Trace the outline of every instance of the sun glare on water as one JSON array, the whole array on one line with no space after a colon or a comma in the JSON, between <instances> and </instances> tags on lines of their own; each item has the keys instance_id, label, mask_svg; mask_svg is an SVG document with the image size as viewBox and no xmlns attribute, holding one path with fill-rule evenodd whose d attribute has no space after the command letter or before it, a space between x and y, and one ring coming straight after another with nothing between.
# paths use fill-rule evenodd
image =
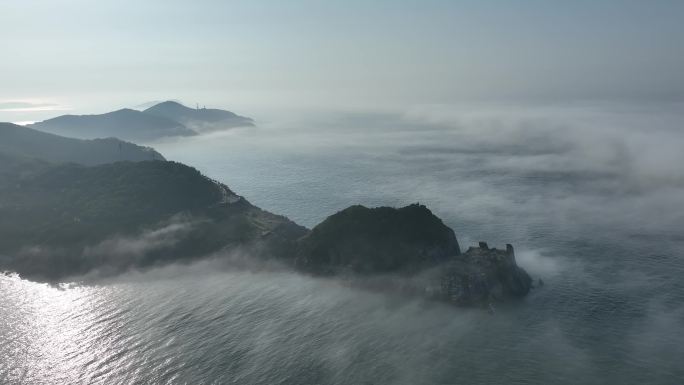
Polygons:
<instances>
[{"instance_id":1,"label":"sun glare on water","mask_svg":"<svg viewBox=\"0 0 684 385\"><path fill-rule=\"evenodd\" d=\"M98 324L95 319L102 314L96 301L98 289L69 284L61 284L54 286L28 281L15 276L0 276L0 291L24 293L22 297L12 296L5 296L5 301L9 298L11 303L0 303L0 315L5 325L0 332L0 340L8 341L8 346L3 347L14 359L1 364L14 366L0 368L5 378L0 378L0 382L15 383L42 383L55 381L59 383L76 383L89 380L76 377L76 373L84 373L76 369L96 362L98 356L112 334L93 326ZM90 375L96 376L98 372L94 367Z\"/></svg>"}]
</instances>

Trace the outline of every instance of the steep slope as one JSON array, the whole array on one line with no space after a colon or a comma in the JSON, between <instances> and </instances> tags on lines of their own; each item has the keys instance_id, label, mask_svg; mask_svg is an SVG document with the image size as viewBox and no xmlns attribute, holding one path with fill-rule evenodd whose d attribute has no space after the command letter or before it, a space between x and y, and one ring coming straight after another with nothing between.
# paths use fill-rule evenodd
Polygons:
<instances>
[{"instance_id":1,"label":"steep slope","mask_svg":"<svg viewBox=\"0 0 684 385\"><path fill-rule=\"evenodd\" d=\"M96 271L100 274L116 274L132 267L146 267L216 255L236 253L253 258L274 258L301 271L316 275L337 276L363 287L431 298L459 305L478 306L526 295L532 286L532 279L516 262L512 246L507 245L506 250L491 249L483 243L462 253L453 231L424 206L416 204L401 208L352 206L329 217L310 231L285 218L259 209L223 185L204 176L195 169L176 162L119 162L90 167L74 164L54 164L30 157L0 152L0 271L6 269L34 279L55 281Z\"/></svg>"},{"instance_id":2,"label":"steep slope","mask_svg":"<svg viewBox=\"0 0 684 385\"><path fill-rule=\"evenodd\" d=\"M49 162L62 163L67 163L71 162L86 165L95 165L123 161L164 160L163 156L151 148L139 146L131 143L112 138L105 139L85 140L68 138L9 123L0 123L0 153L17 157L38 158Z\"/></svg>"},{"instance_id":3,"label":"steep slope","mask_svg":"<svg viewBox=\"0 0 684 385\"><path fill-rule=\"evenodd\" d=\"M143 111L148 114L177 121L196 131L208 131L243 126L254 126L253 119L237 115L229 111L218 109L209 109L205 108L197 109L189 108L179 103L172 101L167 101L155 105Z\"/></svg>"},{"instance_id":4,"label":"steep slope","mask_svg":"<svg viewBox=\"0 0 684 385\"><path fill-rule=\"evenodd\" d=\"M505 250L490 249L486 242L480 242L479 247L470 247L465 253L453 258L436 272L433 282L437 284L431 289L431 295L450 302L461 305L470 305L504 300L508 298L522 297L528 294L532 286L532 280L526 271L517 265L513 245L507 244Z\"/></svg>"},{"instance_id":5,"label":"steep slope","mask_svg":"<svg viewBox=\"0 0 684 385\"><path fill-rule=\"evenodd\" d=\"M86 167L72 164L56 166L34 161L30 163L17 159L0 165L0 209L0 255L11 256L0 260L0 269L10 269L27 276L50 280L85 273L94 269L120 271L132 266L147 266L180 259L197 258L230 246L283 252L288 249L285 241L303 236L307 230L282 217L263 211L236 195L225 186L206 178L193 168L174 162L124 162L92 167Z\"/></svg>"},{"instance_id":6,"label":"steep slope","mask_svg":"<svg viewBox=\"0 0 684 385\"><path fill-rule=\"evenodd\" d=\"M367 274L395 272L409 269L413 270L435 264L460 253L459 245L453 231L424 206L415 204L398 209L388 207L368 208L359 205L350 207L331 216L312 229L311 233L299 241L297 264L300 268L319 273L332 272L339 269L349 269L354 272Z\"/></svg>"},{"instance_id":7,"label":"steep slope","mask_svg":"<svg viewBox=\"0 0 684 385\"><path fill-rule=\"evenodd\" d=\"M431 298L459 305L484 305L497 301L526 296L532 286L532 280L526 272L517 265L512 245L507 245L506 250L490 249L483 241L478 248L471 247L465 253L461 253L454 232L424 206L415 204L397 209L388 207L368 208L361 206L352 206L329 217L305 236L298 240L296 266L302 270L316 274L341 276L359 286Z\"/></svg>"},{"instance_id":8,"label":"steep slope","mask_svg":"<svg viewBox=\"0 0 684 385\"><path fill-rule=\"evenodd\" d=\"M145 142L165 137L180 136L189 136L196 135L195 131L189 129L182 124L174 120L130 109L123 109L113 112L96 115L65 115L34 124L30 127L43 131L66 136L87 139L114 137L135 142Z\"/></svg>"}]
</instances>

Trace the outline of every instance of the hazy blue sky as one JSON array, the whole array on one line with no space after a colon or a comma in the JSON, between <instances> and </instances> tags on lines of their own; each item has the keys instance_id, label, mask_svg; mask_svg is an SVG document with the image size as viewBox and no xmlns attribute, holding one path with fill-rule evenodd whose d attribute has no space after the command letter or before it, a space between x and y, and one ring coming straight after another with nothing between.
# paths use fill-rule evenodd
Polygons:
<instances>
[{"instance_id":1,"label":"hazy blue sky","mask_svg":"<svg viewBox=\"0 0 684 385\"><path fill-rule=\"evenodd\" d=\"M469 100L558 101L596 99L663 100L684 99L684 0L631 0L389 1L323 1L37 0L0 0L0 120L33 119L55 112L20 112L34 103L44 110L64 108L79 112L97 111L159 99L175 99L236 108L244 113L263 108L345 107L404 107L419 104L446 104Z\"/></svg>"}]
</instances>

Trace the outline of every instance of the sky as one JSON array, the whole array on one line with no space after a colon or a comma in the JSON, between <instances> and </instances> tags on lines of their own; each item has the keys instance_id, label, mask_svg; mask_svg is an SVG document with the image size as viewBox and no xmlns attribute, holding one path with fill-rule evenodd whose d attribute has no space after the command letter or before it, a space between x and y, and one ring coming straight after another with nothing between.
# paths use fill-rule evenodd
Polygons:
<instances>
[{"instance_id":1,"label":"sky","mask_svg":"<svg viewBox=\"0 0 684 385\"><path fill-rule=\"evenodd\" d=\"M684 1L676 0L517 0L329 1L107 0L0 0L0 121L29 121L67 113L96 113L156 100L177 99L186 103L228 108L244 113L271 109L305 109L406 108L418 105L444 105L476 101L506 101L538 103L604 100L627 100L635 103L684 100Z\"/></svg>"}]
</instances>

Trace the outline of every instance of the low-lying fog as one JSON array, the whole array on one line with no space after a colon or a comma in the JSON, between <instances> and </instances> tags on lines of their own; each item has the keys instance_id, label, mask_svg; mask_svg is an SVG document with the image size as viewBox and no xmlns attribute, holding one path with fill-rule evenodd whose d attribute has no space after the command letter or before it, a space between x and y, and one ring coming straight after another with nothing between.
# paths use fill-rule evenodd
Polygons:
<instances>
[{"instance_id":1,"label":"low-lying fog","mask_svg":"<svg viewBox=\"0 0 684 385\"><path fill-rule=\"evenodd\" d=\"M590 224L608 228L627 227L637 232L671 232L684 222L684 210L673 209L684 204L684 150L684 105L594 105L525 107L515 106L481 107L438 106L418 108L402 113L362 113L310 114L286 123L257 122L259 127L233 130L218 134L153 144L168 158L188 163L224 182L256 204L289 217L310 227L331 213L353 203L378 204L425 203L439 214L452 217L450 224L461 230L464 221L473 221L482 226L495 227L508 220L504 216L516 215L518 237L530 231L529 221L551 222L567 231ZM460 234L479 236L467 227Z\"/></svg>"},{"instance_id":2,"label":"low-lying fog","mask_svg":"<svg viewBox=\"0 0 684 385\"><path fill-rule=\"evenodd\" d=\"M482 239L494 246L514 243L519 264L547 283L520 302L498 306L494 314L348 288L344 281L309 278L283 269L276 265L259 266L243 255L184 266L174 266L102 280L88 276L85 285L63 285L60 289L0 275L0 316L9 327L0 328L1 351L16 358L0 362L0 382L53 383L147 383L354 384L606 384L678 384L684 376L680 361L684 353L684 234L684 150L684 109L679 106L596 105L568 106L426 107L400 113L360 113L312 114L287 120L257 121L257 127L153 144L168 159L184 162L221 181L256 205L311 227L348 204L403 205L418 201L425 204L455 230L463 249ZM115 248L145 248L174 232L161 230L133 239L113 240Z\"/></svg>"}]
</instances>

